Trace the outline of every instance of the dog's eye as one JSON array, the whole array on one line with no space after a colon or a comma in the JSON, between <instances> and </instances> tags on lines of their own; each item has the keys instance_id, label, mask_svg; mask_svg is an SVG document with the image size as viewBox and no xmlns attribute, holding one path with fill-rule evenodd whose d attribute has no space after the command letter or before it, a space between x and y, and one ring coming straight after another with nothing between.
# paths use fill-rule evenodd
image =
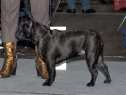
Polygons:
<instances>
[{"instance_id":1,"label":"dog's eye","mask_svg":"<svg viewBox=\"0 0 126 95\"><path fill-rule=\"evenodd\" d=\"M29 23L25 23L24 27L27 28L29 27Z\"/></svg>"},{"instance_id":2,"label":"dog's eye","mask_svg":"<svg viewBox=\"0 0 126 95\"><path fill-rule=\"evenodd\" d=\"M29 25L29 22L26 24Z\"/></svg>"},{"instance_id":3,"label":"dog's eye","mask_svg":"<svg viewBox=\"0 0 126 95\"><path fill-rule=\"evenodd\" d=\"M23 29L24 34L25 33L25 29Z\"/></svg>"}]
</instances>

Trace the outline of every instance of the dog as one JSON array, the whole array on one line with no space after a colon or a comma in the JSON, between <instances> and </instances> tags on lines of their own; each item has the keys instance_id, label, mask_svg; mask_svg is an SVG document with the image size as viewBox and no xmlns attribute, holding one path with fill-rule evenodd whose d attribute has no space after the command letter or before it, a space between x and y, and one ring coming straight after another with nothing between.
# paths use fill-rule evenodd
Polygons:
<instances>
[{"instance_id":1,"label":"dog","mask_svg":"<svg viewBox=\"0 0 126 95\"><path fill-rule=\"evenodd\" d=\"M104 83L110 83L111 81L111 80L107 65L104 63L103 58L103 47L104 45L100 35L99 34L99 33L92 30L86 29L79 29L63 31L55 30L51 30L40 23L35 21L31 14L27 15L29 16L24 17L20 20L18 29L17 30L15 35L18 40L24 40L31 41L36 45L39 47L39 53L42 59L46 64L49 76L49 78L41 85L46 86L51 86L53 83L55 79L56 75L56 71L55 66L59 63L70 58L76 57L78 56L85 55L86 57L87 65L89 70L91 74L91 80L88 84L87 82L87 86L94 86L95 84L98 73L98 69L99 70L103 73L106 78L104 81Z\"/></svg>"}]
</instances>

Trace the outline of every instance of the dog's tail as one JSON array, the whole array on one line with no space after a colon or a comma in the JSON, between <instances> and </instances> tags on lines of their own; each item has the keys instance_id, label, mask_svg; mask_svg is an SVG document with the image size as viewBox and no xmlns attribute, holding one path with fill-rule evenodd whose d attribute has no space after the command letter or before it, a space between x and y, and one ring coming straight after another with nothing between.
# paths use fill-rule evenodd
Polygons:
<instances>
[{"instance_id":1,"label":"dog's tail","mask_svg":"<svg viewBox=\"0 0 126 95\"><path fill-rule=\"evenodd\" d=\"M97 31L96 34L97 32L97 36L99 43L99 48L100 46L99 50L100 48L99 57L102 58L103 61L103 56L104 50L103 52L104 47L104 43L99 33Z\"/></svg>"},{"instance_id":2,"label":"dog's tail","mask_svg":"<svg viewBox=\"0 0 126 95\"><path fill-rule=\"evenodd\" d=\"M101 40L100 44L101 42L100 46L101 44L100 48L100 52L98 60L98 62L103 62L104 58L103 59L104 51L104 44L102 40Z\"/></svg>"},{"instance_id":3,"label":"dog's tail","mask_svg":"<svg viewBox=\"0 0 126 95\"><path fill-rule=\"evenodd\" d=\"M101 55L103 56L104 44L102 40L101 41Z\"/></svg>"}]
</instances>

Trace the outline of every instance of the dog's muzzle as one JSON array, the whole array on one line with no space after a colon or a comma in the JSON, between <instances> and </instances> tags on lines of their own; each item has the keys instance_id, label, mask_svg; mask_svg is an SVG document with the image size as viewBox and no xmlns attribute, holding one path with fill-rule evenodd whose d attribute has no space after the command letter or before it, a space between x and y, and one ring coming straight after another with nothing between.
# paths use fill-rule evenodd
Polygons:
<instances>
[{"instance_id":1,"label":"dog's muzzle","mask_svg":"<svg viewBox=\"0 0 126 95\"><path fill-rule=\"evenodd\" d=\"M23 32L22 27L21 29L20 25L16 32L15 37L19 40L24 40L31 41L31 39L27 39Z\"/></svg>"}]
</instances>

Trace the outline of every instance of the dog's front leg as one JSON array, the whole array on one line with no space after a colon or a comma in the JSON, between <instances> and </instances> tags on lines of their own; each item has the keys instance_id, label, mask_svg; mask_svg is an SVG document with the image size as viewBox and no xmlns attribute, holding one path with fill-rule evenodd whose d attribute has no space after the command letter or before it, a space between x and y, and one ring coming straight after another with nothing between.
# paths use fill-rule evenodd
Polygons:
<instances>
[{"instance_id":1,"label":"dog's front leg","mask_svg":"<svg viewBox=\"0 0 126 95\"><path fill-rule=\"evenodd\" d=\"M51 86L55 79L56 73L55 67L55 63L49 63L47 66L48 72L49 74L49 78L41 85L46 86Z\"/></svg>"}]
</instances>

